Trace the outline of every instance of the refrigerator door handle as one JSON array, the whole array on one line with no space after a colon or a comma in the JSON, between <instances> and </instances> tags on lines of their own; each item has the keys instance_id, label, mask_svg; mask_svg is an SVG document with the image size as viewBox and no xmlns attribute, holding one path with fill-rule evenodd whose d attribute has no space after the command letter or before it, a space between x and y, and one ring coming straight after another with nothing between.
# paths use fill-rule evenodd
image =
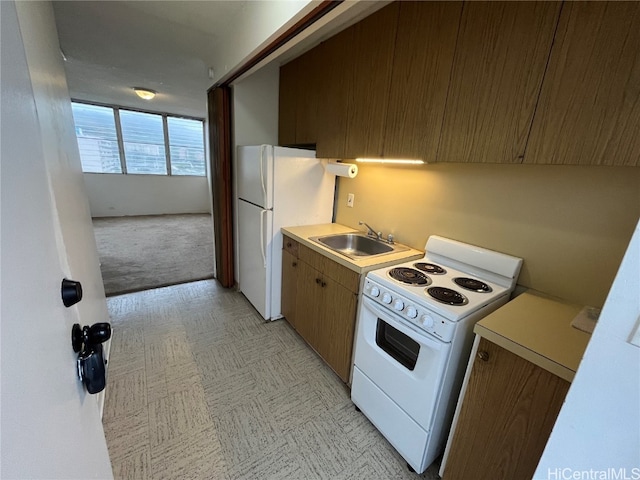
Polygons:
<instances>
[{"instance_id":1,"label":"refrigerator door handle","mask_svg":"<svg viewBox=\"0 0 640 480\"><path fill-rule=\"evenodd\" d=\"M263 206L268 207L271 205L267 205L267 196L265 182L264 174L264 170L265 152L268 146L264 145L261 145L260 150L260 175L261 185L263 193Z\"/></svg>"},{"instance_id":2,"label":"refrigerator door handle","mask_svg":"<svg viewBox=\"0 0 640 480\"><path fill-rule=\"evenodd\" d=\"M267 265L265 251L264 237L265 239L264 224L264 214L267 213L267 210L261 210L260 215L260 242L261 252L263 260L263 264L265 269L267 268Z\"/></svg>"}]
</instances>

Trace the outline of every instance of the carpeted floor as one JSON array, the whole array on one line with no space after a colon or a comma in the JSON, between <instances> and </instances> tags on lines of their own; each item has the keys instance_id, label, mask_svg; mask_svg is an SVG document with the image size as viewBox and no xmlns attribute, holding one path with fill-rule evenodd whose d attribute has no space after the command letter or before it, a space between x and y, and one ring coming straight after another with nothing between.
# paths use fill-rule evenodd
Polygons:
<instances>
[{"instance_id":1,"label":"carpeted floor","mask_svg":"<svg viewBox=\"0 0 640 480\"><path fill-rule=\"evenodd\" d=\"M101 218L93 219L94 232L96 239L105 291L108 296L198 280L212 278L214 273L213 231L211 214L189 214L187 215L168 215Z\"/></svg>"}]
</instances>

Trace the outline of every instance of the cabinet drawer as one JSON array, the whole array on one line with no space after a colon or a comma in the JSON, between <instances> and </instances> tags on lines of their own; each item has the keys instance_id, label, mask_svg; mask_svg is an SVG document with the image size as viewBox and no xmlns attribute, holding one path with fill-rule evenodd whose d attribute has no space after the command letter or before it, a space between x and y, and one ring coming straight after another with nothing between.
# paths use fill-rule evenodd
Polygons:
<instances>
[{"instance_id":1,"label":"cabinet drawer","mask_svg":"<svg viewBox=\"0 0 640 480\"><path fill-rule=\"evenodd\" d=\"M359 274L327 258L325 259L324 274L351 291L357 294L359 285Z\"/></svg>"},{"instance_id":2,"label":"cabinet drawer","mask_svg":"<svg viewBox=\"0 0 640 480\"><path fill-rule=\"evenodd\" d=\"M288 252L292 255L297 258L298 256L298 251L299 245L297 241L290 238L285 235L283 237L283 250L287 251Z\"/></svg>"},{"instance_id":3,"label":"cabinet drawer","mask_svg":"<svg viewBox=\"0 0 640 480\"><path fill-rule=\"evenodd\" d=\"M298 245L298 258L303 261L309 265L313 268L320 271L320 272L324 272L324 266L326 257L303 245Z\"/></svg>"},{"instance_id":4,"label":"cabinet drawer","mask_svg":"<svg viewBox=\"0 0 640 480\"><path fill-rule=\"evenodd\" d=\"M359 274L349 269L303 245L299 245L298 250L299 259L346 288L355 293L358 293L359 281Z\"/></svg>"}]
</instances>

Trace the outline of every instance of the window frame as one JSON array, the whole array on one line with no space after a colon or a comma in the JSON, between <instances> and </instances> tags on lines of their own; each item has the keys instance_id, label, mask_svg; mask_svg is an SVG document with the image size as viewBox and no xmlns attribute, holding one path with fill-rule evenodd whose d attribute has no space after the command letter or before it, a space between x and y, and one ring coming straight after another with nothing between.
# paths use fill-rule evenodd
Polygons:
<instances>
[{"instance_id":1,"label":"window frame","mask_svg":"<svg viewBox=\"0 0 640 480\"><path fill-rule=\"evenodd\" d=\"M85 172L83 167L83 173L101 175L117 175L175 177L207 177L206 144L206 128L205 119L197 117L185 115L173 114L118 105L109 104L98 102L82 100L71 98L71 103L95 106L109 108L113 111L121 170L119 173L107 172ZM166 164L167 172L158 174L142 173L128 173L126 163L126 159L120 114L121 110L161 116L162 120ZM168 124L168 117L197 121L201 122L202 126L202 141L204 157L204 173L201 175L192 174L186 175L176 175L172 173L171 165L170 142Z\"/></svg>"}]
</instances>

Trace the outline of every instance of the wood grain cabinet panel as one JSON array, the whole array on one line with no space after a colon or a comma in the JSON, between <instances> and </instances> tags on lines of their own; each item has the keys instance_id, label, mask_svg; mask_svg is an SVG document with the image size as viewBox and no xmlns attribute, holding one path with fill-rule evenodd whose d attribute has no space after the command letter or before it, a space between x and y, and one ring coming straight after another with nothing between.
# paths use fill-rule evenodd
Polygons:
<instances>
[{"instance_id":1,"label":"wood grain cabinet panel","mask_svg":"<svg viewBox=\"0 0 640 480\"><path fill-rule=\"evenodd\" d=\"M408 2L400 2L398 26L389 97L388 111L385 123L384 144L384 156L388 158L415 158L427 161L435 161L439 141L462 7L462 2Z\"/></svg>"},{"instance_id":2,"label":"wood grain cabinet panel","mask_svg":"<svg viewBox=\"0 0 640 480\"><path fill-rule=\"evenodd\" d=\"M344 382L348 382L350 374L354 335L357 300L357 294L341 285L337 282L325 276L322 286L324 303L323 308L323 321L318 337L318 351L325 360Z\"/></svg>"},{"instance_id":3,"label":"wood grain cabinet panel","mask_svg":"<svg viewBox=\"0 0 640 480\"><path fill-rule=\"evenodd\" d=\"M348 28L320 45L317 60L322 69L322 81L319 87L317 113L317 123L318 127L316 147L317 157L322 158L345 158L349 94L353 77L353 42L354 28Z\"/></svg>"},{"instance_id":4,"label":"wood grain cabinet panel","mask_svg":"<svg viewBox=\"0 0 640 480\"><path fill-rule=\"evenodd\" d=\"M360 275L354 271L330 259L325 257L326 259L323 265L323 272L325 276L332 279L353 293L358 293Z\"/></svg>"},{"instance_id":5,"label":"wood grain cabinet panel","mask_svg":"<svg viewBox=\"0 0 640 480\"><path fill-rule=\"evenodd\" d=\"M360 275L327 257L301 244L285 235L283 240L282 277L282 311L284 316L305 341L316 351L344 382L348 382L350 376L358 292Z\"/></svg>"},{"instance_id":6,"label":"wood grain cabinet panel","mask_svg":"<svg viewBox=\"0 0 640 480\"><path fill-rule=\"evenodd\" d=\"M296 293L296 311L295 315L296 321L296 330L307 343L315 349L319 342L318 338L322 321L322 312L324 303L320 284L322 277L320 272L304 262L299 261L297 266L298 270L297 275L298 283Z\"/></svg>"},{"instance_id":7,"label":"wood grain cabinet panel","mask_svg":"<svg viewBox=\"0 0 640 480\"><path fill-rule=\"evenodd\" d=\"M306 263L315 269L319 271L323 271L325 267L325 262L327 261L327 257L319 253L304 245L299 245L298 250L298 255L300 260Z\"/></svg>"},{"instance_id":8,"label":"wood grain cabinet panel","mask_svg":"<svg viewBox=\"0 0 640 480\"><path fill-rule=\"evenodd\" d=\"M280 67L279 86L279 102L278 125L278 144L284 146L296 144L296 114L298 90L301 86L298 77L299 70L297 61L292 61Z\"/></svg>"},{"instance_id":9,"label":"wood grain cabinet panel","mask_svg":"<svg viewBox=\"0 0 640 480\"><path fill-rule=\"evenodd\" d=\"M569 387L568 382L514 354L486 340L481 338L458 419L444 473L443 480L477 479L496 480L531 479L534 473Z\"/></svg>"},{"instance_id":10,"label":"wood grain cabinet panel","mask_svg":"<svg viewBox=\"0 0 640 480\"><path fill-rule=\"evenodd\" d=\"M280 70L279 97L279 124L278 140L280 145L308 145L316 143L319 129L318 120L318 109L320 89L323 82L322 74L323 70L322 64L318 62L319 46L303 55L282 66Z\"/></svg>"},{"instance_id":11,"label":"wood grain cabinet panel","mask_svg":"<svg viewBox=\"0 0 640 480\"><path fill-rule=\"evenodd\" d=\"M299 243L296 241L285 235L283 235L283 250L287 251L288 252L292 255L297 258L298 257L298 253Z\"/></svg>"},{"instance_id":12,"label":"wood grain cabinet panel","mask_svg":"<svg viewBox=\"0 0 640 480\"><path fill-rule=\"evenodd\" d=\"M438 162L522 163L532 120L560 11L561 2L465 2L463 9L437 159Z\"/></svg>"},{"instance_id":13,"label":"wood grain cabinet panel","mask_svg":"<svg viewBox=\"0 0 640 480\"><path fill-rule=\"evenodd\" d=\"M345 158L353 158L367 156L379 157L383 155L384 127L386 120L394 50L398 16L400 8L399 2L394 2L362 20L353 26L352 68L353 78L350 83Z\"/></svg>"},{"instance_id":14,"label":"wood grain cabinet panel","mask_svg":"<svg viewBox=\"0 0 640 480\"><path fill-rule=\"evenodd\" d=\"M320 52L320 47L316 47L297 59L298 63L298 80L299 84L297 93L296 110L296 145L310 145L316 143L319 129L318 118L318 111L320 87L324 80L323 77L324 72L323 65L319 62Z\"/></svg>"},{"instance_id":15,"label":"wood grain cabinet panel","mask_svg":"<svg viewBox=\"0 0 640 480\"><path fill-rule=\"evenodd\" d=\"M296 328L296 302L298 277L297 273L298 259L287 250L283 250L282 255L282 282L281 305L282 314L292 327Z\"/></svg>"},{"instance_id":16,"label":"wood grain cabinet panel","mask_svg":"<svg viewBox=\"0 0 640 480\"><path fill-rule=\"evenodd\" d=\"M566 2L563 8L557 33L525 157L525 163L640 166L640 2Z\"/></svg>"}]
</instances>

